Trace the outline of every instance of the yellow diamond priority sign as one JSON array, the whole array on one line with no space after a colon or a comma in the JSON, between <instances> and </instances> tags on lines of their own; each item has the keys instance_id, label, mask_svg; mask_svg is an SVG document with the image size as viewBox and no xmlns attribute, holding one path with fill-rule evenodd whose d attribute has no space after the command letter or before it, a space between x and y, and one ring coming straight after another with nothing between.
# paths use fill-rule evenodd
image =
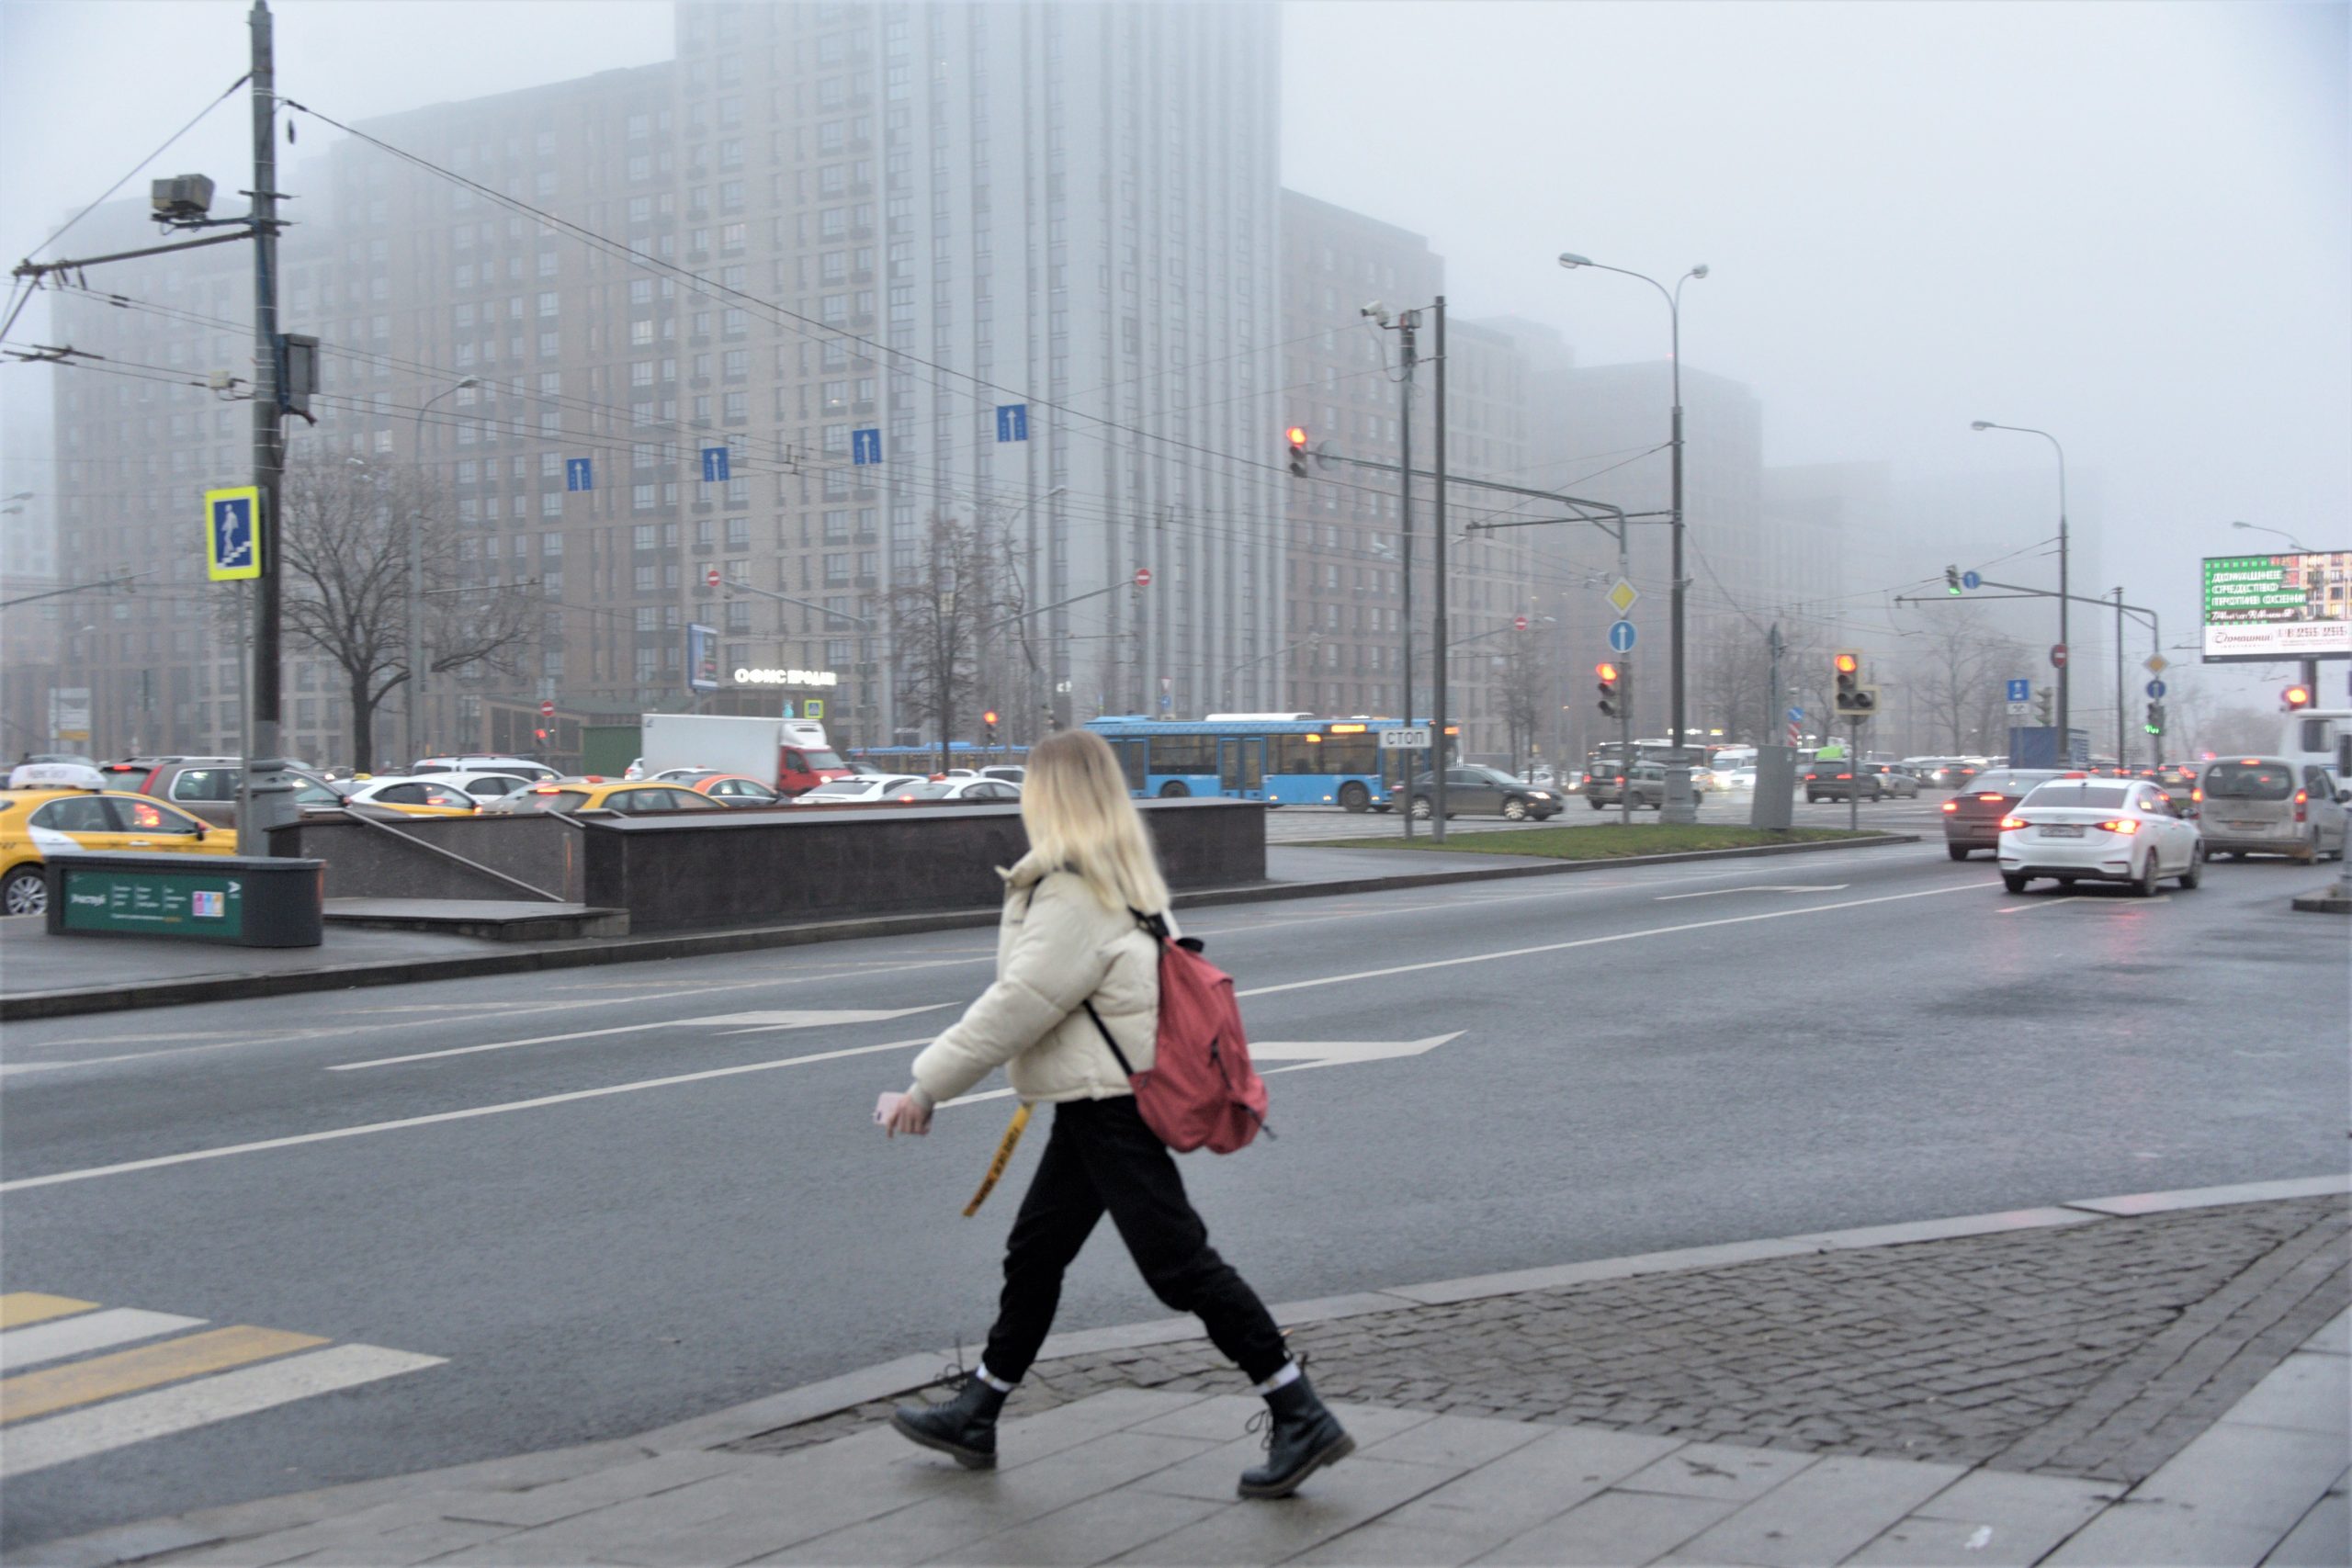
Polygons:
<instances>
[{"instance_id":1,"label":"yellow diamond priority sign","mask_svg":"<svg viewBox=\"0 0 2352 1568\"><path fill-rule=\"evenodd\" d=\"M2169 667L2169 662L2159 654L2152 654L2144 662L2144 666L2152 675L2161 675L2164 670Z\"/></svg>"},{"instance_id":2,"label":"yellow diamond priority sign","mask_svg":"<svg viewBox=\"0 0 2352 1568\"><path fill-rule=\"evenodd\" d=\"M1639 593L1627 580L1620 578L1606 594L1607 600L1622 618L1639 598Z\"/></svg>"}]
</instances>

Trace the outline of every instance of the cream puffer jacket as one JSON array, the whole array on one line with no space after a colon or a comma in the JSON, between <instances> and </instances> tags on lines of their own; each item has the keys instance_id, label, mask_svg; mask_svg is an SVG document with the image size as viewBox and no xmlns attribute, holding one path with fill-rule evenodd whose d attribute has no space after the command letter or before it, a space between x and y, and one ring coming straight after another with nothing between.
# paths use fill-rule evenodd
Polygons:
<instances>
[{"instance_id":1,"label":"cream puffer jacket","mask_svg":"<svg viewBox=\"0 0 2352 1568\"><path fill-rule=\"evenodd\" d=\"M1159 1010L1159 946L1129 912L1105 905L1075 874L1023 860L1006 874L1008 894L1001 921L995 981L913 1062L912 1078L935 1105L969 1092L995 1066L1005 1066L1012 1087L1023 1102L1104 1099L1132 1093L1125 1076L1081 1005L1090 999L1136 1071L1153 1064Z\"/></svg>"}]
</instances>

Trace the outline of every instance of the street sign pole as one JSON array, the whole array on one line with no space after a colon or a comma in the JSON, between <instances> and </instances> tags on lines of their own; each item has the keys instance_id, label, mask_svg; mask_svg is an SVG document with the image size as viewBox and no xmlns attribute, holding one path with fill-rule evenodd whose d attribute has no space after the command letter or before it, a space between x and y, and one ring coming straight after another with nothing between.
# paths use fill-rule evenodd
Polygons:
<instances>
[{"instance_id":1,"label":"street sign pole","mask_svg":"<svg viewBox=\"0 0 2352 1568\"><path fill-rule=\"evenodd\" d=\"M1858 716L1853 718L1849 728L1852 739L1849 744L1849 830L1859 830L1859 808L1860 790L1863 776L1862 749L1860 743L1863 728L1863 719Z\"/></svg>"},{"instance_id":2,"label":"street sign pole","mask_svg":"<svg viewBox=\"0 0 2352 1568\"><path fill-rule=\"evenodd\" d=\"M1633 669L1629 658L1621 667L1620 691L1622 694L1619 711L1621 749L1620 804L1621 825L1630 827L1632 820L1631 800L1634 758L1632 736L1632 720L1634 679Z\"/></svg>"}]
</instances>

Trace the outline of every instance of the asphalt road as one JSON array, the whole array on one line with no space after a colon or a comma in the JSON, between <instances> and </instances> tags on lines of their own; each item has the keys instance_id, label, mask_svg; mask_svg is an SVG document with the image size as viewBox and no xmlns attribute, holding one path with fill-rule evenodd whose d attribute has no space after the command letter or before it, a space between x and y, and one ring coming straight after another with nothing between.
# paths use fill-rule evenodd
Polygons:
<instances>
[{"instance_id":1,"label":"asphalt road","mask_svg":"<svg viewBox=\"0 0 2352 1568\"><path fill-rule=\"evenodd\" d=\"M0 1092L6 1290L318 1337L366 1365L433 1363L216 1421L203 1404L233 1372L63 1410L98 1452L8 1476L4 1548L175 1510L635 1432L986 1329L1001 1237L1044 1137L1039 1126L978 1220L959 1218L1010 1110L1001 1098L944 1110L930 1139L885 1142L869 1122L876 1091L902 1086L912 1052L986 982L990 938L964 933L56 1021L11 1028ZM1183 1167L1220 1246L1271 1301L1629 1253L2120 1193L2343 1171L2351 1087L2344 924L2286 907L2324 874L2268 862L2216 865L2199 893L2005 896L1987 860L1955 865L1933 841L1895 849L1654 868L1197 911L1190 927L1238 976L1273 1092L1274 1142ZM1164 1315L1106 1232L1072 1274L1060 1325L1074 1328ZM193 1429L141 1437L140 1400L164 1399ZM13 1426L6 1465L26 1465L34 1419Z\"/></svg>"}]
</instances>

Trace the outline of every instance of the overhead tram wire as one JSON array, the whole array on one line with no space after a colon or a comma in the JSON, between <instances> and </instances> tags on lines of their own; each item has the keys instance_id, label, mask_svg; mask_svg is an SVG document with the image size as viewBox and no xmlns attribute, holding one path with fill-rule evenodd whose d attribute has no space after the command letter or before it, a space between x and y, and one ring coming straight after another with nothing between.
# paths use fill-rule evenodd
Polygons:
<instances>
[{"instance_id":1,"label":"overhead tram wire","mask_svg":"<svg viewBox=\"0 0 2352 1568\"><path fill-rule=\"evenodd\" d=\"M975 412L997 405L981 395L1000 393L1099 427L1094 433L1070 432L1103 440L1102 432L1121 432L1136 438L1275 475L1286 475L1286 465L1219 451L1080 410L937 364L914 353L836 329L755 295L704 278L690 270L646 254L576 222L535 207L291 99L280 99L287 108L303 113L413 166L474 191L500 208L526 216L651 274L673 278L689 292L718 301L732 301L764 313L772 323L814 342L836 342L870 356L919 367L933 374L925 382L941 395L971 398ZM970 384L967 389L950 389L939 377Z\"/></svg>"},{"instance_id":2,"label":"overhead tram wire","mask_svg":"<svg viewBox=\"0 0 2352 1568\"><path fill-rule=\"evenodd\" d=\"M50 246L113 196L125 184L133 178L251 80L249 72L231 84L219 96L209 102L193 118L115 182L102 194L28 253L27 259ZM0 341L6 341L6 329L0 327Z\"/></svg>"}]
</instances>

